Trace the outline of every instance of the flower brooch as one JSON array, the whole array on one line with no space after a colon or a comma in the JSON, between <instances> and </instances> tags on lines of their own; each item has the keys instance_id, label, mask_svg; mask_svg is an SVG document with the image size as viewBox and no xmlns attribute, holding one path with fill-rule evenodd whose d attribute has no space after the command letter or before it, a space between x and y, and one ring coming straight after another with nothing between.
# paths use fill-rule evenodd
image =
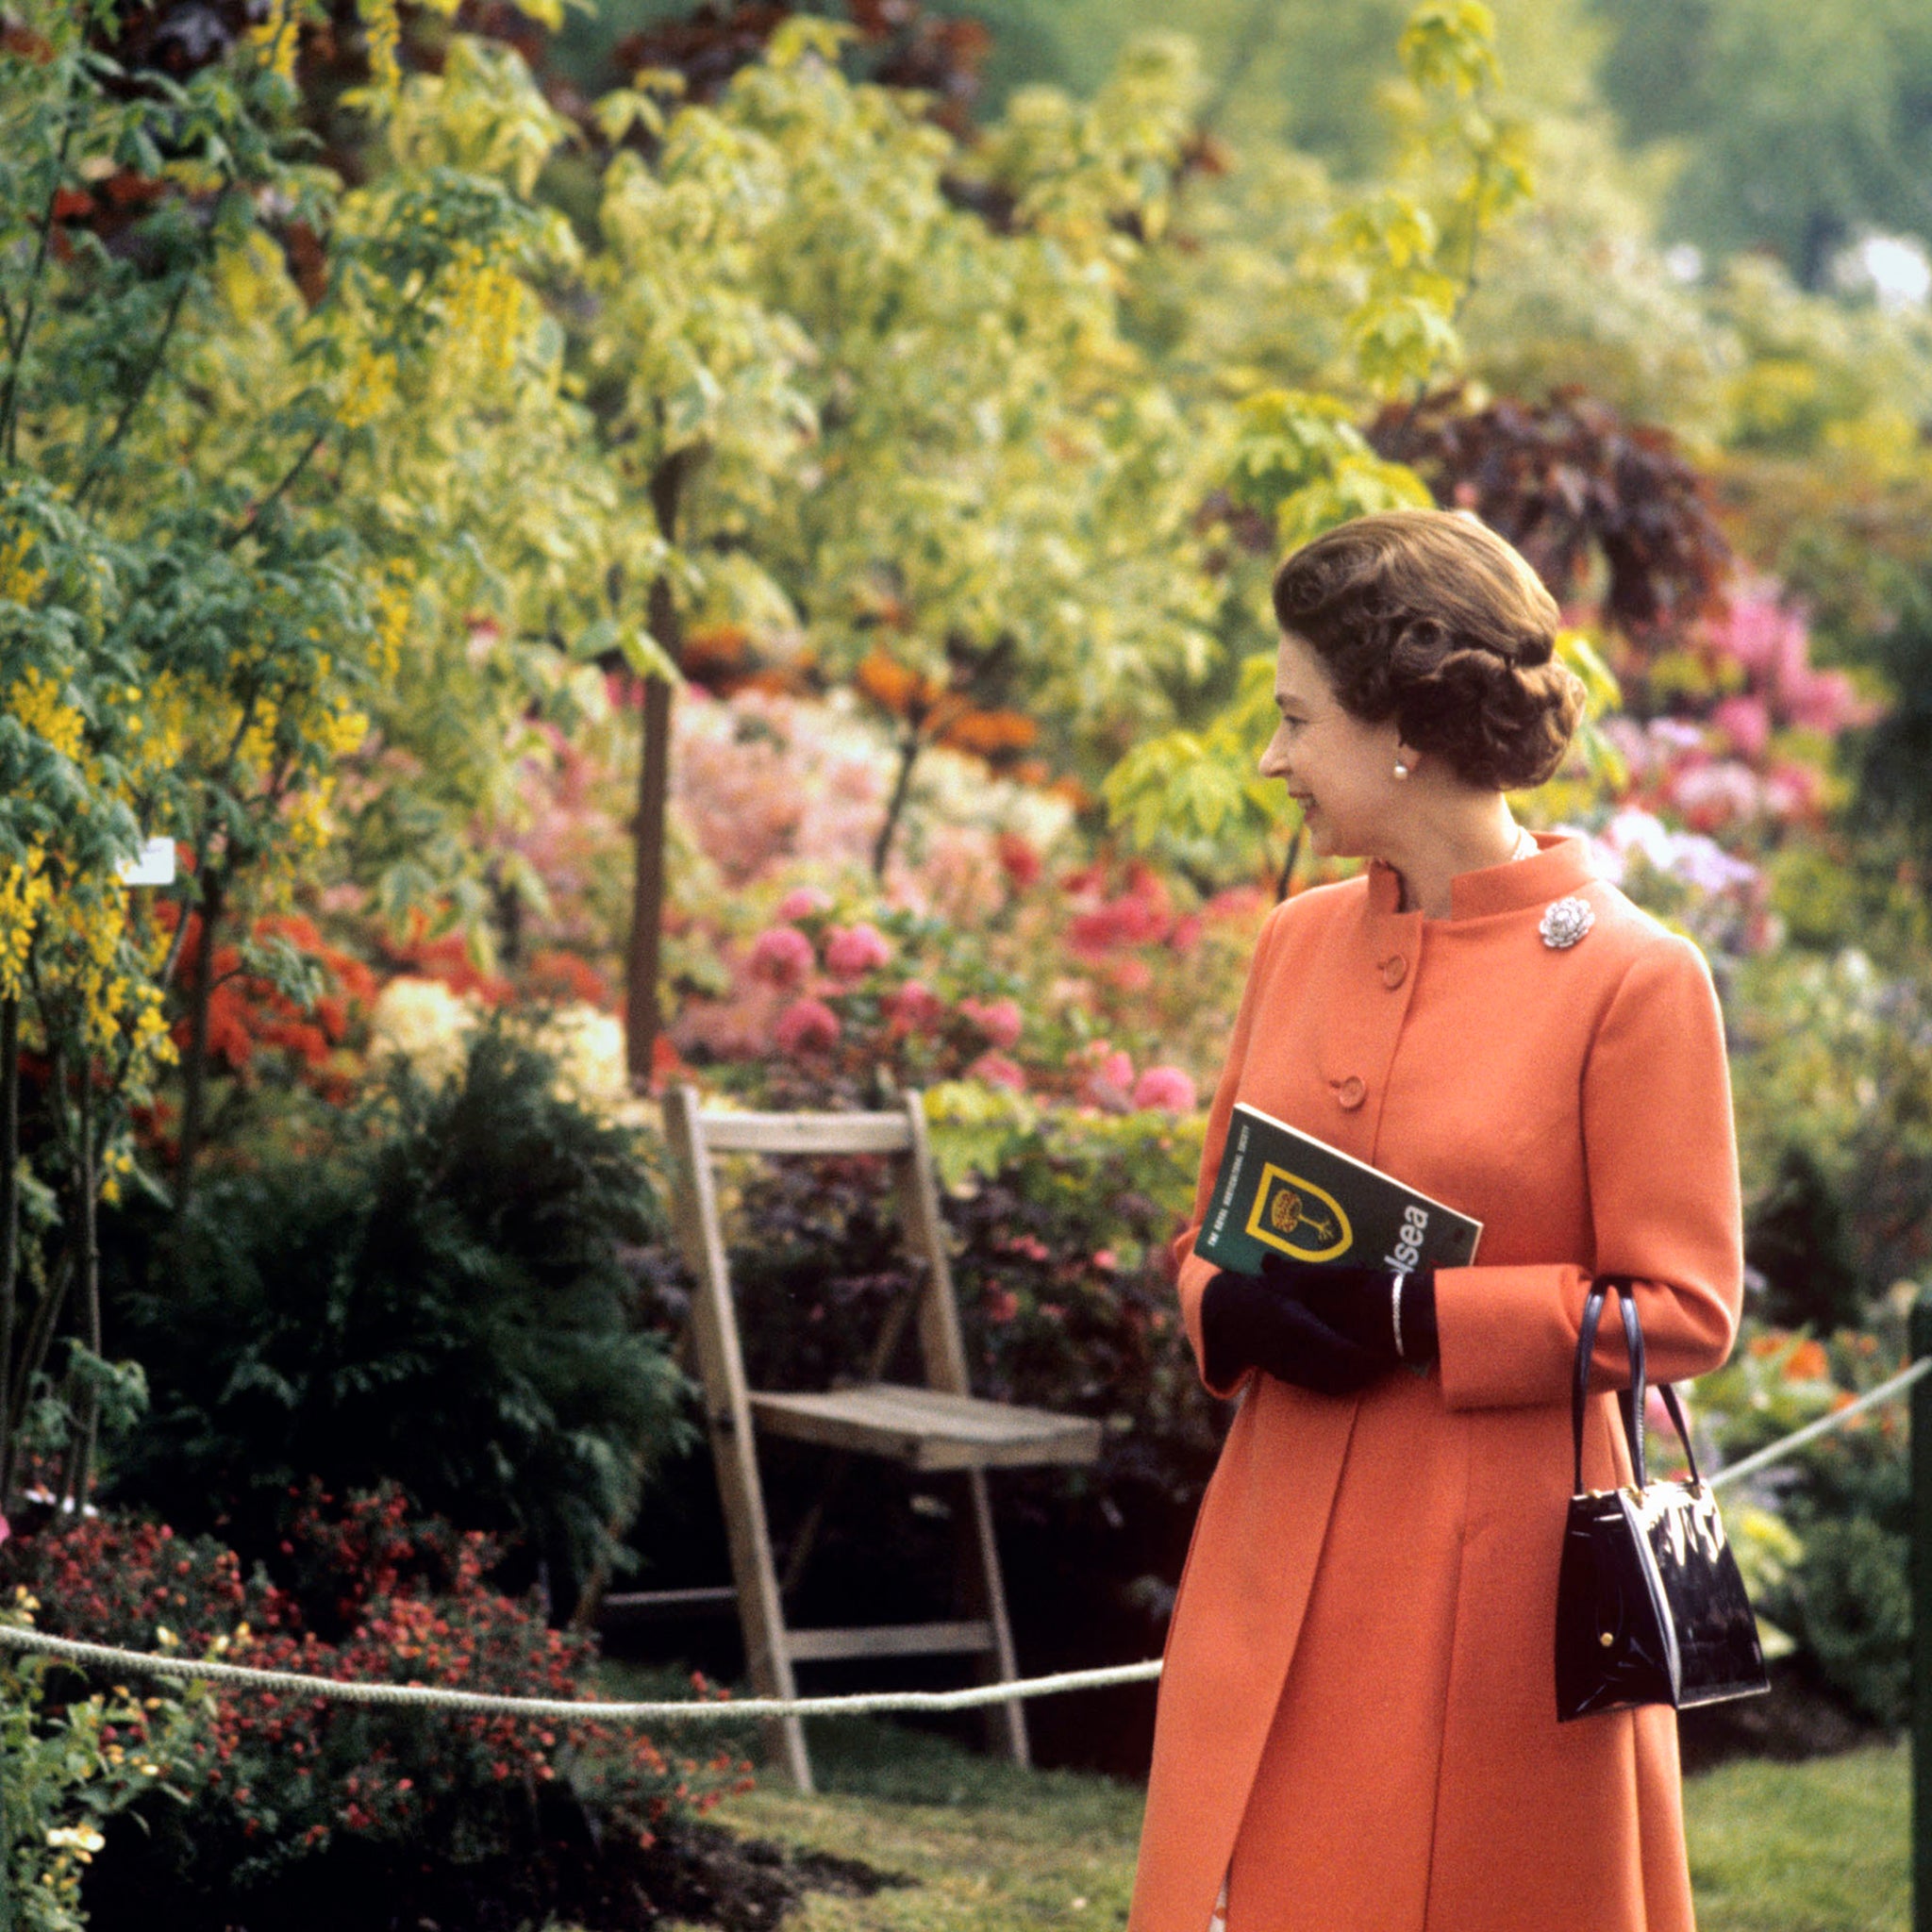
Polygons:
<instances>
[{"instance_id":1,"label":"flower brooch","mask_svg":"<svg viewBox=\"0 0 1932 1932\"><path fill-rule=\"evenodd\" d=\"M1568 949L1585 937L1594 924L1594 911L1582 897L1569 896L1552 903L1544 912L1540 924L1540 932L1545 945L1553 949Z\"/></svg>"}]
</instances>

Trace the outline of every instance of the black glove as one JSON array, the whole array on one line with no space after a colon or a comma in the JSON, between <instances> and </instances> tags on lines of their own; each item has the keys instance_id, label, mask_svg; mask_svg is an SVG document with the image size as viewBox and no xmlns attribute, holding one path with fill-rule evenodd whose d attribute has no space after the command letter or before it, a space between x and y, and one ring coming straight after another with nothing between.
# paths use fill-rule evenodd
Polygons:
<instances>
[{"instance_id":1,"label":"black glove","mask_svg":"<svg viewBox=\"0 0 1932 1932\"><path fill-rule=\"evenodd\" d=\"M1223 1272L1212 1277L1204 1291L1201 1311L1206 1377L1212 1387L1227 1387L1245 1368L1256 1367L1297 1386L1338 1396L1355 1393L1402 1363L1424 1364L1438 1354L1433 1272L1424 1270L1406 1276L1401 1288L1401 1351L1395 1346L1394 1276L1385 1270L1302 1264L1270 1254L1259 1279Z\"/></svg>"}]
</instances>

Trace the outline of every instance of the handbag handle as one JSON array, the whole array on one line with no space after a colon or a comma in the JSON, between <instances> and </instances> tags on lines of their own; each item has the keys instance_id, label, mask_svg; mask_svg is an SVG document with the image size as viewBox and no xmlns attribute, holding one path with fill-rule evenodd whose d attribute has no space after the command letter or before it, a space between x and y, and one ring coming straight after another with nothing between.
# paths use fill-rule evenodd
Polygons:
<instances>
[{"instance_id":1,"label":"handbag handle","mask_svg":"<svg viewBox=\"0 0 1932 1932\"><path fill-rule=\"evenodd\" d=\"M1617 1292L1632 1374L1629 1388L1619 1392L1619 1402L1637 1488L1646 1487L1647 1478L1642 1421L1646 1381L1646 1357L1641 1327L1634 1298L1634 1278L1627 1275L1604 1275L1593 1280L1584 1307L1573 1380L1574 1494L1583 1493L1582 1451L1584 1415L1597 1334L1606 1297L1613 1290ZM1692 1486L1702 1485L1681 1406L1673 1384L1658 1384L1664 1405L1684 1448Z\"/></svg>"}]
</instances>

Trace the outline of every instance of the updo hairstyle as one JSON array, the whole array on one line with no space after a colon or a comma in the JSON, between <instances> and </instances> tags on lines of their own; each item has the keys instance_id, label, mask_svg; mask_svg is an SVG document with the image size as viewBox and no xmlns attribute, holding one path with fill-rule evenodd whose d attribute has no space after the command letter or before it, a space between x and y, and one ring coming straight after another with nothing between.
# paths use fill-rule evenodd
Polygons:
<instances>
[{"instance_id":1,"label":"updo hairstyle","mask_svg":"<svg viewBox=\"0 0 1932 1932\"><path fill-rule=\"evenodd\" d=\"M1321 658L1342 708L1365 723L1396 720L1406 744L1441 757L1464 782L1485 789L1514 791L1540 784L1557 771L1582 712L1582 681L1553 658L1560 613L1548 591L1515 549L1469 512L1403 509L1359 517L1322 535L1285 558L1273 579L1273 602L1277 620Z\"/></svg>"}]
</instances>

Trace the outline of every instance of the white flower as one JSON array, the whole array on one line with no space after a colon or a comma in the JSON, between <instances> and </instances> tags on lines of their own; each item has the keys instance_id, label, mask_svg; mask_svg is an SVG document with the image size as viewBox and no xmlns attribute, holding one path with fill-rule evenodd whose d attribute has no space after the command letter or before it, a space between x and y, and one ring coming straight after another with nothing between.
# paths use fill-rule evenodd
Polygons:
<instances>
[{"instance_id":1,"label":"white flower","mask_svg":"<svg viewBox=\"0 0 1932 1932\"><path fill-rule=\"evenodd\" d=\"M557 1094L602 1119L628 1119L634 1107L627 1071L625 1032L618 1019L587 1003L575 1003L551 1013L531 1036L533 1043L556 1061L558 1070Z\"/></svg>"},{"instance_id":2,"label":"white flower","mask_svg":"<svg viewBox=\"0 0 1932 1932\"><path fill-rule=\"evenodd\" d=\"M425 1083L437 1087L460 1074L465 1061L467 1037L478 1021L476 1005L456 994L441 981L408 974L391 981L382 991L373 1008L371 1049L373 1058L400 1058Z\"/></svg>"}]
</instances>

